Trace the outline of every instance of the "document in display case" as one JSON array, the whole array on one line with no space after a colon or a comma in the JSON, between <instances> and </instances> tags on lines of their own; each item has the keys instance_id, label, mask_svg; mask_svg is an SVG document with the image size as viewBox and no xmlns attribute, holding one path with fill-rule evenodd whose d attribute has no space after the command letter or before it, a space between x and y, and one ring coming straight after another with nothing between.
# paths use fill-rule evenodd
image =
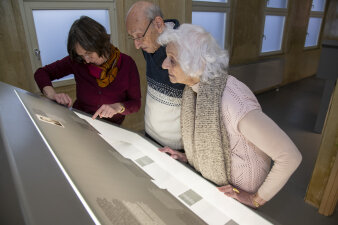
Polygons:
<instances>
[{"instance_id":1,"label":"document in display case","mask_svg":"<svg viewBox=\"0 0 338 225\"><path fill-rule=\"evenodd\" d=\"M4 149L8 159L10 170L13 174L13 178L22 217L26 224L76 224L105 224L261 224L272 224L251 209L218 191L214 185L206 180L189 167L173 159L166 154L158 151L158 147L140 135L98 119L94 120L87 114L69 109L43 97L0 83L0 88L5 87L6 91L0 91L0 100L1 108L6 105L15 105L1 111L1 137L7 143ZM25 125L17 132L13 129L9 129L7 122L16 123L12 126L20 127L20 121L15 120L14 111L12 116L7 114L11 107L17 107L19 115L29 125L29 130L25 130ZM15 150L15 143L13 136L28 133L38 140L31 148L30 138L18 137L23 144ZM33 195L29 190L32 186L33 180L37 180ZM38 210L46 211L49 215L44 217ZM28 156L23 157L20 152Z\"/></svg>"}]
</instances>

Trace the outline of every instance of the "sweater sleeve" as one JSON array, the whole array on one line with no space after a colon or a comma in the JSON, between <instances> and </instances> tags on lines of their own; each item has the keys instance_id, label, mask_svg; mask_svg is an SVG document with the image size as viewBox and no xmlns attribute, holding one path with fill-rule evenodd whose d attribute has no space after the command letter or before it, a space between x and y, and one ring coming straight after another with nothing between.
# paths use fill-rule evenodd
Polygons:
<instances>
[{"instance_id":1,"label":"sweater sleeve","mask_svg":"<svg viewBox=\"0 0 338 225\"><path fill-rule=\"evenodd\" d=\"M301 161L302 157L297 148L289 137L267 116L259 110L254 110L250 112L239 122L238 127L239 131L252 143L269 156L275 162L271 170L268 174L265 180L258 190L258 194L263 200L269 201L273 196L279 192L299 165Z\"/></svg>"},{"instance_id":2,"label":"sweater sleeve","mask_svg":"<svg viewBox=\"0 0 338 225\"><path fill-rule=\"evenodd\" d=\"M52 86L52 85L51 81L57 79L64 77L73 73L73 69L71 60L69 56L66 56L66 57L60 60L56 61L55 62L45 66L38 69L37 70L34 75L35 80L41 92L45 86Z\"/></svg>"},{"instance_id":3,"label":"sweater sleeve","mask_svg":"<svg viewBox=\"0 0 338 225\"><path fill-rule=\"evenodd\" d=\"M128 73L129 82L126 101L121 102L125 107L125 111L121 114L125 115L133 113L139 111L139 110L141 106L141 99L140 82L139 73L136 65L133 59L128 56L126 58L126 65L124 65L129 67L129 75Z\"/></svg>"}]
</instances>

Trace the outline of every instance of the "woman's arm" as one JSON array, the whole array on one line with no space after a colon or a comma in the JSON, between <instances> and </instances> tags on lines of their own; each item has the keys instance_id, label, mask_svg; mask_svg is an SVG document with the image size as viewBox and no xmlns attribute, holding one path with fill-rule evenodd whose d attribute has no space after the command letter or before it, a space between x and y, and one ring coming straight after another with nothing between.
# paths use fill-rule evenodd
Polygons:
<instances>
[{"instance_id":1,"label":"woman's arm","mask_svg":"<svg viewBox=\"0 0 338 225\"><path fill-rule=\"evenodd\" d=\"M129 56L125 58L126 62L125 62L129 68L129 75L128 73L129 84L127 92L127 100L120 103L124 106L125 110L120 114L127 115L136 112L140 109L141 105L141 99L140 82L139 73L136 65L134 61Z\"/></svg>"},{"instance_id":2,"label":"woman's arm","mask_svg":"<svg viewBox=\"0 0 338 225\"><path fill-rule=\"evenodd\" d=\"M40 90L43 94L43 88L46 86L52 86L52 85L51 81L57 79L58 79L73 73L72 67L72 63L69 56L67 56L67 57L45 66L38 69L36 71L34 74L34 77L37 84L40 89Z\"/></svg>"},{"instance_id":3,"label":"woman's arm","mask_svg":"<svg viewBox=\"0 0 338 225\"><path fill-rule=\"evenodd\" d=\"M44 87L43 88L43 94L48 98L52 100L54 100L58 103L64 105L68 107L71 107L72 103L72 100L68 94L64 93L56 93L55 89L51 86L46 86Z\"/></svg>"},{"instance_id":4,"label":"woman's arm","mask_svg":"<svg viewBox=\"0 0 338 225\"><path fill-rule=\"evenodd\" d=\"M258 191L253 197L257 200L260 205L266 201L269 201L273 196L279 192L299 165L301 161L302 157L296 146L292 141L278 126L278 125L262 112L259 110L252 110L244 117L240 121L238 125L238 129L245 137L248 140L269 156L274 161L274 165Z\"/></svg>"},{"instance_id":5,"label":"woman's arm","mask_svg":"<svg viewBox=\"0 0 338 225\"><path fill-rule=\"evenodd\" d=\"M52 100L54 100L60 104L65 105L69 107L71 106L72 102L71 98L66 94L64 93L56 93L55 90L52 85L51 81L57 79L58 79L73 73L70 59L68 56L60 60L59 60L53 63L40 68L35 72L34 76L35 80L41 91L46 97Z\"/></svg>"}]
</instances>

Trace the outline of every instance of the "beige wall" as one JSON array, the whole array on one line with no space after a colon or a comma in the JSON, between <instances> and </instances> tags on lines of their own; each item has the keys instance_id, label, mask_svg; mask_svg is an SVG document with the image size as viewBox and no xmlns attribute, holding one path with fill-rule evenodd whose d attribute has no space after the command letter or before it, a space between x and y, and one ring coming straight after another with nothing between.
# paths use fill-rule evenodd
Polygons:
<instances>
[{"instance_id":1,"label":"beige wall","mask_svg":"<svg viewBox=\"0 0 338 225\"><path fill-rule=\"evenodd\" d=\"M304 0L290 1L290 6L287 20L284 43L285 52L282 55L265 57L259 56L260 43L261 39L260 34L263 28L264 14L263 16L265 0L248 1L246 0L235 0L231 7L231 27L232 29L230 41L230 64L235 65L256 62L266 58L281 57L285 58L285 64L283 85L315 74L317 69L320 53L320 49L304 50L304 46L305 36L311 0ZM19 0L0 0L0 50L0 81L31 91L36 90L27 49L23 26L19 8ZM140 73L142 92L142 109L138 113L128 116L122 126L134 130L139 130L143 129L144 123L143 119L146 87L145 70L145 62L141 52L135 49L132 42L127 41L124 20L129 7L137 0L117 0L117 10L119 37L119 47L121 51L133 57L137 64ZM163 10L165 18L175 18L179 19L181 23L186 22L191 22L191 0L154 0ZM338 39L338 5L337 0L327 0L329 4L327 6L328 9L322 38ZM66 90L71 96L75 96L75 86L62 87L62 91Z\"/></svg>"}]
</instances>

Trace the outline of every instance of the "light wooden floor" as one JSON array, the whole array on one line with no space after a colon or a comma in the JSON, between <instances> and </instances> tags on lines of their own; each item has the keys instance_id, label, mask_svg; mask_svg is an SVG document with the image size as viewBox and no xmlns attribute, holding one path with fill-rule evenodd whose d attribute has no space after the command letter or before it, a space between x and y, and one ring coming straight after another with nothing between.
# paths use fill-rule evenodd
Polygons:
<instances>
[{"instance_id":1,"label":"light wooden floor","mask_svg":"<svg viewBox=\"0 0 338 225\"><path fill-rule=\"evenodd\" d=\"M303 157L303 161L286 185L272 200L258 210L257 212L271 221L276 224L333 225L338 224L338 214L337 210L332 217L326 217L319 214L316 208L304 202L304 197L310 180L317 156L320 144L321 136L313 131L324 85L324 81L313 77L311 77L281 88L277 91L272 91L257 95L259 101L264 112L270 117L289 135L301 152Z\"/></svg>"}]
</instances>

